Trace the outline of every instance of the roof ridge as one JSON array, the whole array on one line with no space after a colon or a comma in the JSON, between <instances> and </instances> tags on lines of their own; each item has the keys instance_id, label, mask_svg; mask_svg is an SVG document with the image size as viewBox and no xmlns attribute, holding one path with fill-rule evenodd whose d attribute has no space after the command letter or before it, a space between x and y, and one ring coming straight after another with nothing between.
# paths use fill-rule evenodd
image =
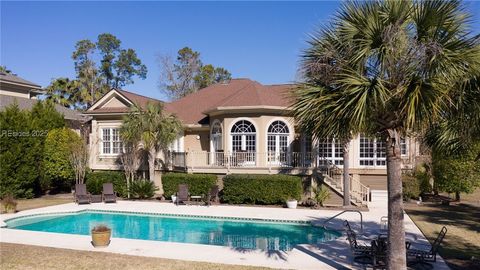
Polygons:
<instances>
[{"instance_id":1,"label":"roof ridge","mask_svg":"<svg viewBox=\"0 0 480 270\"><path fill-rule=\"evenodd\" d=\"M120 92L124 92L130 94L140 97L141 97L153 100L162 102L166 103L164 101L154 98L139 94L126 90L120 89L114 89Z\"/></svg>"}]
</instances>

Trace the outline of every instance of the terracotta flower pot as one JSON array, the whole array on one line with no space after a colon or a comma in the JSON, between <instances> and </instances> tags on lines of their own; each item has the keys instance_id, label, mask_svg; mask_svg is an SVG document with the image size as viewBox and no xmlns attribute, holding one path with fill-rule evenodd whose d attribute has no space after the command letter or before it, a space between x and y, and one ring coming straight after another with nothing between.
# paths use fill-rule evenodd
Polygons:
<instances>
[{"instance_id":1,"label":"terracotta flower pot","mask_svg":"<svg viewBox=\"0 0 480 270\"><path fill-rule=\"evenodd\" d=\"M109 245L110 241L111 233L111 229L106 230L98 231L93 230L91 231L92 237L92 243L94 247L106 247Z\"/></svg>"}]
</instances>

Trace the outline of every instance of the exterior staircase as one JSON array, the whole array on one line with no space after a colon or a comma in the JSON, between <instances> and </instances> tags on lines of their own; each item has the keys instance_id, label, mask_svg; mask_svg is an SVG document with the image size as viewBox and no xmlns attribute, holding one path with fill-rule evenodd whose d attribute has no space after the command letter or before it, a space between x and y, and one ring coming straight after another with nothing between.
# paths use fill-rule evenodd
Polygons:
<instances>
[{"instance_id":1,"label":"exterior staircase","mask_svg":"<svg viewBox=\"0 0 480 270\"><path fill-rule=\"evenodd\" d=\"M343 198L344 193L343 192L343 170L338 167L329 160L324 159L320 161L323 165L318 167L319 172L318 176L321 177L322 182L331 188L332 190ZM370 188L364 185L358 180L349 175L350 187L350 199L352 204L356 206L363 206L368 207L368 203L370 199Z\"/></svg>"}]
</instances>

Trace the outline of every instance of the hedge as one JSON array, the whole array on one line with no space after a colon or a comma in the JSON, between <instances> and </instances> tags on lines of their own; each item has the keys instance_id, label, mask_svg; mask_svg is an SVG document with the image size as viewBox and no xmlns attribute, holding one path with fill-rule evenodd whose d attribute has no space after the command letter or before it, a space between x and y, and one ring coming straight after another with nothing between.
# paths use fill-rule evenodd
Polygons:
<instances>
[{"instance_id":1,"label":"hedge","mask_svg":"<svg viewBox=\"0 0 480 270\"><path fill-rule=\"evenodd\" d=\"M101 194L103 189L103 183L113 183L114 189L118 196L123 197L127 197L127 191L126 180L124 174L125 173L113 171L97 171L95 172L91 172L86 175L86 184L88 192L92 194Z\"/></svg>"},{"instance_id":2,"label":"hedge","mask_svg":"<svg viewBox=\"0 0 480 270\"><path fill-rule=\"evenodd\" d=\"M420 195L421 193L420 184L418 180L415 176L414 174L403 174L402 177L402 183L403 199L407 201L410 199L417 199Z\"/></svg>"},{"instance_id":3,"label":"hedge","mask_svg":"<svg viewBox=\"0 0 480 270\"><path fill-rule=\"evenodd\" d=\"M217 178L215 175L205 174L197 174L175 173L168 173L162 176L162 180L164 192L164 197L169 198L178 191L178 184L187 184L189 188L189 193L193 195L206 195L209 191L212 186L216 184Z\"/></svg>"},{"instance_id":4,"label":"hedge","mask_svg":"<svg viewBox=\"0 0 480 270\"><path fill-rule=\"evenodd\" d=\"M297 176L279 175L229 175L224 177L223 181L224 185L222 200L228 203L237 204L284 204L287 199L292 198L300 200L302 192L302 183L301 178Z\"/></svg>"}]
</instances>

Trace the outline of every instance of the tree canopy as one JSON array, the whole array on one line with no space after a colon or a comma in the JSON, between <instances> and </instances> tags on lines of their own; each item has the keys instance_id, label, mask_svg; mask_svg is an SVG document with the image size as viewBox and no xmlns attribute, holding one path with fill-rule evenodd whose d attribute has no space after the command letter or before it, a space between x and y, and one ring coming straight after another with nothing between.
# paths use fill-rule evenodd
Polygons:
<instances>
[{"instance_id":1,"label":"tree canopy","mask_svg":"<svg viewBox=\"0 0 480 270\"><path fill-rule=\"evenodd\" d=\"M188 47L185 47L179 50L175 61L172 60L172 57L163 55L158 58L159 64L161 69L160 82L160 89L169 97L174 100L185 96L213 84L231 79L231 73L223 67L216 67L211 64L204 65L200 58L200 53Z\"/></svg>"},{"instance_id":2,"label":"tree canopy","mask_svg":"<svg viewBox=\"0 0 480 270\"><path fill-rule=\"evenodd\" d=\"M17 104L13 104L0 111L0 127L2 131L0 135L0 197L4 197L8 193L20 198L30 198L42 191L40 185L44 178L43 156L45 139L49 131L56 128L64 127L65 124L63 116L56 111L53 104L50 102L38 101L30 111L20 110Z\"/></svg>"},{"instance_id":3,"label":"tree canopy","mask_svg":"<svg viewBox=\"0 0 480 270\"><path fill-rule=\"evenodd\" d=\"M87 39L78 41L75 46L75 50L72 54L77 78L73 79L63 77L54 79L47 88L47 98L64 106L85 109L89 107L104 94L112 88L121 88L126 85L134 83L134 76L145 80L147 72L147 67L141 62L134 49L123 49L121 46L121 41L111 34L107 33L99 34L96 42Z\"/></svg>"}]
</instances>

